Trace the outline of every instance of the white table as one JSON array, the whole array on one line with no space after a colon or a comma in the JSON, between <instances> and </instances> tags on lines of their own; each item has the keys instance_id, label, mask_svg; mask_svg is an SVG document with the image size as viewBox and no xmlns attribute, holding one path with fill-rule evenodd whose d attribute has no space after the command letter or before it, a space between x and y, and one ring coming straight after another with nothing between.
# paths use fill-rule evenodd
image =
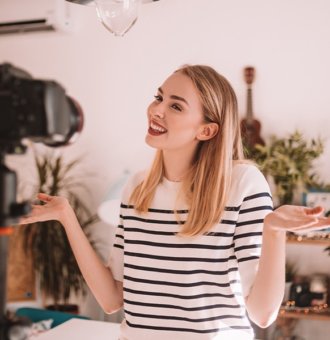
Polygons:
<instances>
[{"instance_id":1,"label":"white table","mask_svg":"<svg viewBox=\"0 0 330 340\"><path fill-rule=\"evenodd\" d=\"M38 335L38 336L33 339L40 340L96 340L119 340L119 332L120 324L107 322L89 320L79 319L75 319L71 319L64 323L50 330Z\"/></svg>"}]
</instances>

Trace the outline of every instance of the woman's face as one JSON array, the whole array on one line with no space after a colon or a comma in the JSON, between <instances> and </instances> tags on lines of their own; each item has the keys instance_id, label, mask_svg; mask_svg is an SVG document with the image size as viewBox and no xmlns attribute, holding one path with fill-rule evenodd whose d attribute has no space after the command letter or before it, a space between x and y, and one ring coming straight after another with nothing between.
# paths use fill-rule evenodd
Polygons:
<instances>
[{"instance_id":1,"label":"woman's face","mask_svg":"<svg viewBox=\"0 0 330 340\"><path fill-rule=\"evenodd\" d=\"M171 75L158 89L155 99L149 106L147 111L149 127L146 137L146 142L151 146L158 149L169 151L176 150L174 151L193 152L199 141L199 135L203 127L203 122L202 106L200 101L199 94L190 78L179 72Z\"/></svg>"}]
</instances>

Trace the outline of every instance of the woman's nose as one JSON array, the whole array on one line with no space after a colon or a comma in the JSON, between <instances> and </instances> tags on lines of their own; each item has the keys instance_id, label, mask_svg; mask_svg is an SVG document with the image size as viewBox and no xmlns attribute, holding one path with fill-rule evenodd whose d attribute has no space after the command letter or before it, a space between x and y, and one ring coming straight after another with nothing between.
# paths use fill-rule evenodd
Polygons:
<instances>
[{"instance_id":1,"label":"woman's nose","mask_svg":"<svg viewBox=\"0 0 330 340\"><path fill-rule=\"evenodd\" d=\"M157 107L152 108L151 113L152 116L155 117L160 118L158 119L163 119L165 115L164 112L163 107L161 105L157 105Z\"/></svg>"}]
</instances>

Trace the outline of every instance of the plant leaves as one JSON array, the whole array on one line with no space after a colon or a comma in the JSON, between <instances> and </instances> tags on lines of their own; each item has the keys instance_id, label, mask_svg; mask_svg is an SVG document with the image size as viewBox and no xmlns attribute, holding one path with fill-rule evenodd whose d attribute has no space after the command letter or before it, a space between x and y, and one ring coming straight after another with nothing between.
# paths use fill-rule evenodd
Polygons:
<instances>
[{"instance_id":1,"label":"plant leaves","mask_svg":"<svg viewBox=\"0 0 330 340\"><path fill-rule=\"evenodd\" d=\"M34 267L40 279L40 285L46 296L54 300L55 305L61 301L66 302L72 293L85 292L85 285L84 280L72 251L64 229L60 223L56 221L46 221L27 225L22 228L23 246L25 253L32 256ZM78 167L80 159L65 163L62 154L55 156L53 152L43 154L39 154L34 150L34 157L37 174L37 181L36 186L39 192L43 192L52 195L62 195L66 196L75 211L78 220L84 230L86 230L86 235L89 236L87 229L89 226L98 221L98 216L92 213L89 205L82 200L81 195L74 188L89 190L84 183L80 183L77 175L70 175L71 171Z\"/></svg>"}]
</instances>

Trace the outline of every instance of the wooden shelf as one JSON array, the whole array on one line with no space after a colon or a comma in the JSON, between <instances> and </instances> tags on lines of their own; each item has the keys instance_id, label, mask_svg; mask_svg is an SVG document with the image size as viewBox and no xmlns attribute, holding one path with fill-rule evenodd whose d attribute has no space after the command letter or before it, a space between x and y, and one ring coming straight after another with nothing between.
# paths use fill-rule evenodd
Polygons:
<instances>
[{"instance_id":1,"label":"wooden shelf","mask_svg":"<svg viewBox=\"0 0 330 340\"><path fill-rule=\"evenodd\" d=\"M300 319L317 320L326 321L330 321L330 311L324 312L312 312L310 311L306 313L304 310L294 311L296 310L289 310L282 308L281 308L279 313L278 316L279 318Z\"/></svg>"},{"instance_id":2,"label":"wooden shelf","mask_svg":"<svg viewBox=\"0 0 330 340\"><path fill-rule=\"evenodd\" d=\"M330 240L329 238L321 239L314 239L302 238L300 239L290 238L291 237L287 238L287 243L290 244L300 244L317 245L330 246Z\"/></svg>"}]
</instances>

